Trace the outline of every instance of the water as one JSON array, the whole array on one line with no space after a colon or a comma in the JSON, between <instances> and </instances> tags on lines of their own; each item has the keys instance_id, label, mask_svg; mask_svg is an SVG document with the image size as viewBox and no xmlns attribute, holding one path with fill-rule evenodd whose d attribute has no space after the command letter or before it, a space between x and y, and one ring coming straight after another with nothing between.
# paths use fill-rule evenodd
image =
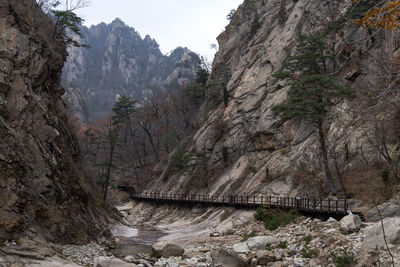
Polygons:
<instances>
[{"instance_id":1,"label":"water","mask_svg":"<svg viewBox=\"0 0 400 267\"><path fill-rule=\"evenodd\" d=\"M114 235L121 241L116 244L115 253L119 255L132 255L142 253L151 254L152 250L152 245L157 242L157 240L166 234L156 228L149 225L141 225L136 228L132 228L124 226L116 226L113 230Z\"/></svg>"}]
</instances>

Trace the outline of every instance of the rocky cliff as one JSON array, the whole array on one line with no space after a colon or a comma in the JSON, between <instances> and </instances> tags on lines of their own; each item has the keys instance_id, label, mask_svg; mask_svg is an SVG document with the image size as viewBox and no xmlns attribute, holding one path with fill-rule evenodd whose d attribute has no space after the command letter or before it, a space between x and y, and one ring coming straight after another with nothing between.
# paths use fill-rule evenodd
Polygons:
<instances>
[{"instance_id":1,"label":"rocky cliff","mask_svg":"<svg viewBox=\"0 0 400 267\"><path fill-rule=\"evenodd\" d=\"M334 74L338 82L357 90L357 97L352 100L338 100L329 111L324 122L324 128L329 150L331 169L335 170L335 163L332 159L336 155L339 172L334 174L335 184L339 188L339 175L343 178L349 196L355 196L360 199L378 199L387 193L388 185L382 182L382 171L389 166L378 149L379 144L370 139L374 134L374 127L382 122L390 127L381 129L382 135L386 136L388 147L395 148L399 143L399 126L395 117L399 115L397 94L390 90L390 102L382 92L391 88L387 82L395 80L389 73L397 73L395 65L398 49L399 36L397 31L368 31L353 22L373 1L359 1L357 5L350 1L313 1L309 0L281 1L246 0L238 9L226 29L218 38L220 48L215 58L212 72L208 84L209 88L208 99L203 106L200 116L201 127L190 141L185 144L187 153L196 156L191 158L190 168L182 171L170 169L167 179L164 175L152 185L152 190L162 186L172 191L187 192L208 192L212 194L262 194L324 196L329 192L321 160L321 151L315 126L305 120L294 120L285 121L273 114L272 107L284 101L289 87L281 84L274 74L282 68L284 60L295 53L299 37L303 34L310 34L329 25L341 25L336 32L327 40L328 46L337 55L341 55L340 66Z\"/></svg>"},{"instance_id":2,"label":"rocky cliff","mask_svg":"<svg viewBox=\"0 0 400 267\"><path fill-rule=\"evenodd\" d=\"M107 223L104 210L88 192L87 182L79 164L79 151L76 140L67 119L65 106L61 98L65 90L60 86L61 70L67 55L64 41L53 39L53 21L43 13L33 0L20 1L0 0L0 161L0 240L15 239L28 232L30 236L38 234L51 241L64 242L86 242L99 236Z\"/></svg>"},{"instance_id":3,"label":"rocky cliff","mask_svg":"<svg viewBox=\"0 0 400 267\"><path fill-rule=\"evenodd\" d=\"M86 115L89 120L98 117L103 113L109 113L117 95L130 95L138 101L142 100L157 91L181 85L193 80L199 60L197 55L186 48L179 47L166 56L162 54L156 41L147 35L143 38L132 28L124 24L119 18L108 24L102 23L96 26L82 28L83 38L81 42L90 45L91 48L70 48L68 58L63 70L63 82L67 88L74 87L80 94L85 103ZM73 102L66 101L73 109L77 109ZM67 101L72 97L66 96Z\"/></svg>"}]
</instances>

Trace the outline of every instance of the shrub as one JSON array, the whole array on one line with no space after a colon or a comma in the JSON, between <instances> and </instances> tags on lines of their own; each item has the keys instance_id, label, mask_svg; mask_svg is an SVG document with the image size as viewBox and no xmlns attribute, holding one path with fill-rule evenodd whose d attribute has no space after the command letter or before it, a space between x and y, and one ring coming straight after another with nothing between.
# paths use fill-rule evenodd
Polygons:
<instances>
[{"instance_id":1,"label":"shrub","mask_svg":"<svg viewBox=\"0 0 400 267\"><path fill-rule=\"evenodd\" d=\"M268 216L267 219L264 220L264 224L265 228L269 230L273 230L277 229L280 225L277 217L273 216Z\"/></svg>"},{"instance_id":2,"label":"shrub","mask_svg":"<svg viewBox=\"0 0 400 267\"><path fill-rule=\"evenodd\" d=\"M315 256L318 256L319 252L319 250L317 249L312 249L307 246L309 245L305 245L300 252L302 256L302 257L307 258L311 258Z\"/></svg>"},{"instance_id":3,"label":"shrub","mask_svg":"<svg viewBox=\"0 0 400 267\"><path fill-rule=\"evenodd\" d=\"M293 209L292 209L287 212L283 211L280 209L266 209L262 207L259 207L254 215L254 218L259 221L263 221L264 223L265 228L269 230L274 230L278 228L279 226L283 226L292 222L296 219L297 215L297 211Z\"/></svg>"},{"instance_id":4,"label":"shrub","mask_svg":"<svg viewBox=\"0 0 400 267\"><path fill-rule=\"evenodd\" d=\"M255 166L251 166L248 168L251 173L257 173L257 168Z\"/></svg>"},{"instance_id":5,"label":"shrub","mask_svg":"<svg viewBox=\"0 0 400 267\"><path fill-rule=\"evenodd\" d=\"M348 250L342 250L344 251L340 254L342 255L337 255L334 253L331 254L331 256L336 267L348 267L355 266L355 265L357 262L353 253L349 252L346 251Z\"/></svg>"},{"instance_id":6,"label":"shrub","mask_svg":"<svg viewBox=\"0 0 400 267\"><path fill-rule=\"evenodd\" d=\"M266 250L271 251L274 249L272 247L271 244L267 243L265 247Z\"/></svg>"},{"instance_id":7,"label":"shrub","mask_svg":"<svg viewBox=\"0 0 400 267\"><path fill-rule=\"evenodd\" d=\"M172 159L172 166L179 169L183 169L186 167L187 163L187 159L185 151L181 148L177 148L177 149L173 155L171 161Z\"/></svg>"},{"instance_id":8,"label":"shrub","mask_svg":"<svg viewBox=\"0 0 400 267\"><path fill-rule=\"evenodd\" d=\"M312 239L312 236L310 235L306 235L308 236L305 236L303 240L307 246L311 241Z\"/></svg>"},{"instance_id":9,"label":"shrub","mask_svg":"<svg viewBox=\"0 0 400 267\"><path fill-rule=\"evenodd\" d=\"M258 221L263 221L264 212L264 208L260 206L261 207L258 207L254 215L254 218Z\"/></svg>"},{"instance_id":10,"label":"shrub","mask_svg":"<svg viewBox=\"0 0 400 267\"><path fill-rule=\"evenodd\" d=\"M278 244L278 248L283 248L281 249L287 248L287 246L288 242L286 241L280 241Z\"/></svg>"}]
</instances>

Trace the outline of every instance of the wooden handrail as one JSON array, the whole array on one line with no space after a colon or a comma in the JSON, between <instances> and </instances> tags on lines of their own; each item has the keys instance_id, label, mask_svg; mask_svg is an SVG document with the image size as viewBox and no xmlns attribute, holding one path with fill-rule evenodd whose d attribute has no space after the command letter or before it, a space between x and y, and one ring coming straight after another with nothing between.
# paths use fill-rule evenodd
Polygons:
<instances>
[{"instance_id":1,"label":"wooden handrail","mask_svg":"<svg viewBox=\"0 0 400 267\"><path fill-rule=\"evenodd\" d=\"M349 209L347 199L329 198L325 200L320 198L318 199L314 197L311 199L308 197L291 197L256 195L233 195L227 196L223 195L185 194L176 194L150 191L150 192L135 194L131 194L131 197L135 199L147 200L159 200L180 202L204 203L225 205L254 206L259 206L268 205L272 207L276 207L286 209L291 208L295 208L301 211L327 213L346 214Z\"/></svg>"}]
</instances>

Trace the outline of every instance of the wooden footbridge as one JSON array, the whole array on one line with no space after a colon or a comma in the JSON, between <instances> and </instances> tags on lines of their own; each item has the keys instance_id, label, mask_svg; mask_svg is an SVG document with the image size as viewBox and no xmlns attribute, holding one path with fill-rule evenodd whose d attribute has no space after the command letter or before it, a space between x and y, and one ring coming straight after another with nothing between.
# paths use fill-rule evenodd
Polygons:
<instances>
[{"instance_id":1,"label":"wooden footbridge","mask_svg":"<svg viewBox=\"0 0 400 267\"><path fill-rule=\"evenodd\" d=\"M241 207L256 208L260 206L265 206L284 209L295 209L302 212L331 215L343 215L348 214L349 210L348 202L344 199L330 198L325 199L305 197L283 197L275 196L253 195L232 195L228 196L195 194L194 195L190 195L154 192L137 194L139 193L130 192L131 198L135 200L153 202L165 204L167 203L182 204L201 204L211 206L228 206Z\"/></svg>"}]
</instances>

